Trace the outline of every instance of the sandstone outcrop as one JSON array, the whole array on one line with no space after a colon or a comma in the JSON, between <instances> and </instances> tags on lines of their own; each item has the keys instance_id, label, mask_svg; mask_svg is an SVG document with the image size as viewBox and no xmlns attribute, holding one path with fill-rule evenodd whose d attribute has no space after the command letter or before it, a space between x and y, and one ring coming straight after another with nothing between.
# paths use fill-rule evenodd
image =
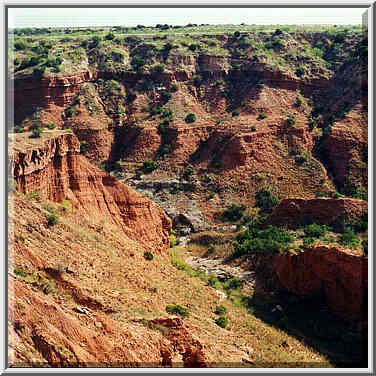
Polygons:
<instances>
[{"instance_id":1,"label":"sandstone outcrop","mask_svg":"<svg viewBox=\"0 0 376 376\"><path fill-rule=\"evenodd\" d=\"M68 133L57 132L57 134L43 134L42 138L38 144L31 145L25 150L19 147L18 141L23 142L16 137L14 152L9 155L9 172L14 178L20 191L26 193L38 190L42 196L50 200L58 202L69 200L74 207L97 219L105 217L120 228L131 238L137 240L156 251L163 252L168 248L171 222L161 209L148 199L127 186L120 183L108 174L93 166L84 157L79 154L80 145L75 135ZM20 138L27 140L27 135L23 134Z\"/></svg>"},{"instance_id":2,"label":"sandstone outcrop","mask_svg":"<svg viewBox=\"0 0 376 376\"><path fill-rule=\"evenodd\" d=\"M350 221L355 221L359 219L363 213L368 211L368 207L367 202L360 200L349 198L340 198L336 199L330 198L316 198L312 199L294 198L289 198L281 201L279 205L267 219L267 224L281 225L288 226L293 228L301 225L314 223L330 225L336 222L345 220Z\"/></svg>"},{"instance_id":3,"label":"sandstone outcrop","mask_svg":"<svg viewBox=\"0 0 376 376\"><path fill-rule=\"evenodd\" d=\"M341 318L345 320L367 322L368 274L368 258L343 250L336 246L320 245L313 245L300 254L294 254L278 255L274 257L273 264L273 268L282 286L291 292L303 297L311 297L320 294L324 295L329 309Z\"/></svg>"}]
</instances>

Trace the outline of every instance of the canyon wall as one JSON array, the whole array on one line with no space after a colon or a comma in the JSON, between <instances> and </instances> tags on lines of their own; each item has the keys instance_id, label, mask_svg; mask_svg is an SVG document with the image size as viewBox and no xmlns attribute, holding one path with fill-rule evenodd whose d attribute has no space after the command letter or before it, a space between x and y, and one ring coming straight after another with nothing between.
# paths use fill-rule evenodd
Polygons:
<instances>
[{"instance_id":1,"label":"canyon wall","mask_svg":"<svg viewBox=\"0 0 376 376\"><path fill-rule=\"evenodd\" d=\"M15 152L9 155L9 172L14 178L20 191L26 193L38 190L42 196L50 200L58 202L69 200L75 208L98 220L107 219L124 231L130 238L135 239L149 247L152 251L166 252L169 244L170 221L161 209L150 200L125 185L121 184L114 178L89 163L86 158L79 154L80 145L75 135L68 133L60 133L54 135L43 134L40 144L30 146L25 150L19 152L17 140L15 144Z\"/></svg>"}]
</instances>

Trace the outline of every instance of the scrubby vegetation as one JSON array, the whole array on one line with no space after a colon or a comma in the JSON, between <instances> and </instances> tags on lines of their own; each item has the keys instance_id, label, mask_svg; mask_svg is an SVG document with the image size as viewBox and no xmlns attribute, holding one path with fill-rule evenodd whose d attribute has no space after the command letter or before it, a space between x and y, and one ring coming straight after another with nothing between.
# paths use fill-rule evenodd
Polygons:
<instances>
[{"instance_id":1,"label":"scrubby vegetation","mask_svg":"<svg viewBox=\"0 0 376 376\"><path fill-rule=\"evenodd\" d=\"M177 314L182 316L185 317L189 317L190 314L189 313L188 309L178 304L172 304L166 306L166 312L173 314Z\"/></svg>"}]
</instances>

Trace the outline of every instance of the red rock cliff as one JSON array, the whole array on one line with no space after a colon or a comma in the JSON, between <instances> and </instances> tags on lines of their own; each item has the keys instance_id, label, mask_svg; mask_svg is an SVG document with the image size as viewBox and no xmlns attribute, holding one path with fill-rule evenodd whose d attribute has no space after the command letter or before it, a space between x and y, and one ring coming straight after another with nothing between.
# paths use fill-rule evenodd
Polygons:
<instances>
[{"instance_id":1,"label":"red rock cliff","mask_svg":"<svg viewBox=\"0 0 376 376\"><path fill-rule=\"evenodd\" d=\"M152 250L162 252L167 249L169 242L170 221L163 211L148 199L127 186L120 183L114 178L90 164L87 159L79 154L80 145L75 135L69 133L56 132L52 134L43 134L41 139L35 140L28 139L28 134L19 135L16 139L14 152L9 156L9 172L15 179L19 190L24 193L39 190L42 196L57 202L67 199L78 209L99 220L106 218L123 230L130 238L138 240Z\"/></svg>"},{"instance_id":2,"label":"red rock cliff","mask_svg":"<svg viewBox=\"0 0 376 376\"><path fill-rule=\"evenodd\" d=\"M354 320L365 321L367 317L368 272L368 258L347 252L336 247L324 245L312 246L303 253L296 255L279 255L274 257L273 266L280 282L287 290L300 296L307 297L320 293L324 294L329 308L337 315L345 320Z\"/></svg>"}]
</instances>

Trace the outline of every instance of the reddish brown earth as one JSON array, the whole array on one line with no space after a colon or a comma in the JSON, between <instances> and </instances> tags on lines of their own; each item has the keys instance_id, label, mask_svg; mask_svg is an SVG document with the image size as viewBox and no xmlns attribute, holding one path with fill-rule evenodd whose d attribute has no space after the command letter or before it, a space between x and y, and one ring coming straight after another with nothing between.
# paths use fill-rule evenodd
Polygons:
<instances>
[{"instance_id":1,"label":"reddish brown earth","mask_svg":"<svg viewBox=\"0 0 376 376\"><path fill-rule=\"evenodd\" d=\"M27 142L29 134L18 135L15 145L15 152L9 156L9 170L16 182L20 192L27 193L38 191L43 198L58 202L69 200L75 208L83 212L83 215L98 218L104 217L109 218L130 237L137 240L159 252L165 252L168 247L171 222L161 209L145 197L128 187L120 183L108 174L91 165L86 158L79 154L80 146L75 134L61 132L57 136L52 133L43 135L38 144L20 152L18 142Z\"/></svg>"},{"instance_id":2,"label":"reddish brown earth","mask_svg":"<svg viewBox=\"0 0 376 376\"><path fill-rule=\"evenodd\" d=\"M328 198L303 199L299 198L288 198L281 201L279 205L267 219L268 224L297 227L304 224L315 223L330 225L337 220L346 220L350 222L357 222L363 213L368 211L368 205L365 201L349 198L340 198L336 199Z\"/></svg>"},{"instance_id":3,"label":"reddish brown earth","mask_svg":"<svg viewBox=\"0 0 376 376\"><path fill-rule=\"evenodd\" d=\"M319 245L315 245L310 247L300 254L278 255L274 257L273 268L282 286L291 292L303 297L310 297L319 294L324 294L329 309L342 319L347 320L354 320L363 322L367 322L368 308L367 309L368 291L368 258L358 254L349 250L342 249L337 246Z\"/></svg>"}]
</instances>

